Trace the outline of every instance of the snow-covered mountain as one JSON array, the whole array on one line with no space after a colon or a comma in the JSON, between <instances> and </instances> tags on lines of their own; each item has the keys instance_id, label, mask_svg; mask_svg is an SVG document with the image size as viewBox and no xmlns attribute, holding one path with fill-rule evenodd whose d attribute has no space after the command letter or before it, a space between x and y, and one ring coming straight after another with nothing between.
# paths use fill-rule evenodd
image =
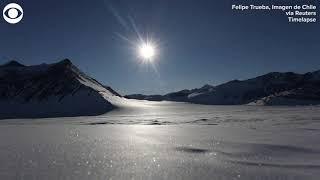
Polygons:
<instances>
[{"instance_id":1,"label":"snow-covered mountain","mask_svg":"<svg viewBox=\"0 0 320 180\"><path fill-rule=\"evenodd\" d=\"M0 118L28 118L49 117L72 116L78 116L97 115L105 113L115 108L113 101L122 101L120 95L110 88L101 84L94 79L81 72L76 66L72 64L70 60L66 59L54 64L44 64L32 66L25 66L15 61L11 61L5 64L0 66Z\"/></svg>"},{"instance_id":2,"label":"snow-covered mountain","mask_svg":"<svg viewBox=\"0 0 320 180\"><path fill-rule=\"evenodd\" d=\"M320 71L315 71L317 72L309 73L305 74L303 80L299 85L297 88L291 89L289 90L276 93L270 95L249 103L251 105L309 105L320 104Z\"/></svg>"},{"instance_id":3,"label":"snow-covered mountain","mask_svg":"<svg viewBox=\"0 0 320 180\"><path fill-rule=\"evenodd\" d=\"M235 80L216 86L206 85L198 89L184 90L167 94L163 96L158 96L154 95L150 98L150 96L138 95L128 95L127 98L150 100L154 100L153 97L157 97L157 101L163 100L174 101L188 102L200 104L221 105L257 104L270 105L297 105L316 104L320 104L320 71L316 71L304 74L298 74L290 72L285 73L273 72L254 78L242 81Z\"/></svg>"}]
</instances>

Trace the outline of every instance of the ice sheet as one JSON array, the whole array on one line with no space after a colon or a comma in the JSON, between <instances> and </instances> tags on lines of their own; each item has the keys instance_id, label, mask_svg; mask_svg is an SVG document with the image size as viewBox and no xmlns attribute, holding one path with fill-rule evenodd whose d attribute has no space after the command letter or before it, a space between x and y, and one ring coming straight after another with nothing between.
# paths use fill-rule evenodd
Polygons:
<instances>
[{"instance_id":1,"label":"ice sheet","mask_svg":"<svg viewBox=\"0 0 320 180\"><path fill-rule=\"evenodd\" d=\"M0 122L0 179L155 179L278 179L318 179L320 175L320 147L319 143L320 129L319 120L320 114L319 107L267 107L245 106L206 106L178 103L147 103L143 106L122 108L97 117L59 118L52 119L6 120Z\"/></svg>"}]
</instances>

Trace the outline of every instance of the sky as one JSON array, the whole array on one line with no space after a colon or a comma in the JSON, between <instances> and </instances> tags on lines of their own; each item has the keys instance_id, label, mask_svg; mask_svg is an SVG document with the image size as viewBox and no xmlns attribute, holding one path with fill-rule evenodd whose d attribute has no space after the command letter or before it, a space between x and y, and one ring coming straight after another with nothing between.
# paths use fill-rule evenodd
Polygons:
<instances>
[{"instance_id":1,"label":"sky","mask_svg":"<svg viewBox=\"0 0 320 180\"><path fill-rule=\"evenodd\" d=\"M52 63L68 58L83 71L104 84L110 86L122 94L163 94L178 90L201 87L206 84L216 85L235 79L241 80L276 71L284 72L291 71L302 73L320 69L320 26L319 22L312 24L289 24L283 12L253 12L241 13L231 10L231 4L249 4L255 2L261 4L270 4L272 0L261 0L257 1L243 0L117 0L45 0L41 1L37 0L12 1L2 0L0 4L1 9L10 2L17 2L24 8L24 18L19 24L11 25L0 18L0 65L12 59L14 59L26 65L31 65L45 63ZM157 44L157 54L153 64L142 64L138 57L137 48L139 44L138 33L143 39L150 38ZM301 1L289 0L279 0L274 2L292 3ZM320 7L319 1L305 1L314 3Z\"/></svg>"}]
</instances>

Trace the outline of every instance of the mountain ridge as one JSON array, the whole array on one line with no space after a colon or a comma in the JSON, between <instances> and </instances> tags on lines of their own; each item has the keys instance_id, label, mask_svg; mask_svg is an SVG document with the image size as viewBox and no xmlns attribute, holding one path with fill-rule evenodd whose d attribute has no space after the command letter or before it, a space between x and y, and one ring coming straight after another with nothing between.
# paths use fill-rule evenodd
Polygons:
<instances>
[{"instance_id":1,"label":"mountain ridge","mask_svg":"<svg viewBox=\"0 0 320 180\"><path fill-rule=\"evenodd\" d=\"M0 67L24 67L26 66L14 60L10 60L12 61L9 61L6 63L2 65L0 65Z\"/></svg>"},{"instance_id":2,"label":"mountain ridge","mask_svg":"<svg viewBox=\"0 0 320 180\"><path fill-rule=\"evenodd\" d=\"M11 61L0 66L0 119L7 118L29 118L52 117L78 116L97 115L103 114L117 107L112 104L112 100L120 97L118 93L109 87L107 88L96 80L88 76L79 69L68 59L65 59L59 62L51 64L44 64L28 66L23 65L15 61Z\"/></svg>"},{"instance_id":3,"label":"mountain ridge","mask_svg":"<svg viewBox=\"0 0 320 180\"><path fill-rule=\"evenodd\" d=\"M199 104L216 105L241 105L245 104L256 105L299 105L320 104L320 70L316 71L310 72L304 74L300 74L292 72L271 72L257 77L244 80L234 80L215 86L209 85L207 84L199 88L188 90L188 89L170 93L163 95L154 95L150 96L139 94L127 95L126 98L133 99L160 101L170 101L187 102ZM275 101L276 98L283 100L279 100ZM273 103L270 103L272 99Z\"/></svg>"}]
</instances>

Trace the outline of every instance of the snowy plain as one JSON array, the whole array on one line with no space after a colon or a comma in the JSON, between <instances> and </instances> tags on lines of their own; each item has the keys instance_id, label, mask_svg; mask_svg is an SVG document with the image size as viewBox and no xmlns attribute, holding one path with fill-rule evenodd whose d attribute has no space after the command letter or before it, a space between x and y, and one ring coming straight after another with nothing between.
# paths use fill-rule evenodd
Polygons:
<instances>
[{"instance_id":1,"label":"snowy plain","mask_svg":"<svg viewBox=\"0 0 320 180\"><path fill-rule=\"evenodd\" d=\"M293 107L277 106L211 106L169 102L152 102L131 100L125 107L118 104L119 108L101 116L34 119L13 119L0 121L0 179L64 179L68 180L97 179L241 179L247 180L254 179L320 179L320 106L299 106Z\"/></svg>"}]
</instances>

